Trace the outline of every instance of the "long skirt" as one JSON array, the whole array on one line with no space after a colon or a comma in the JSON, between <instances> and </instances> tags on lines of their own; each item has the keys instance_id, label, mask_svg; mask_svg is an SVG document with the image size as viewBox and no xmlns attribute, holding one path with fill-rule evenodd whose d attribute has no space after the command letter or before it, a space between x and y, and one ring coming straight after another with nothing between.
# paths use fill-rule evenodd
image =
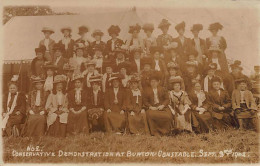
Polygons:
<instances>
[{"instance_id":1,"label":"long skirt","mask_svg":"<svg viewBox=\"0 0 260 166\"><path fill-rule=\"evenodd\" d=\"M25 119L25 116L21 114L19 115L10 115L8 121L6 125L5 131L7 135L7 136L11 136L12 134L13 125L14 126L16 126L18 130L19 134L21 130L21 124L23 124Z\"/></svg>"},{"instance_id":2,"label":"long skirt","mask_svg":"<svg viewBox=\"0 0 260 166\"><path fill-rule=\"evenodd\" d=\"M237 125L234 118L232 114L232 110L231 109L227 109L222 112L217 112L213 110L211 113L213 118L213 128L216 130L221 130L226 129L230 127L235 127Z\"/></svg>"},{"instance_id":3,"label":"long skirt","mask_svg":"<svg viewBox=\"0 0 260 166\"><path fill-rule=\"evenodd\" d=\"M89 134L89 128L88 121L87 112L86 110L78 114L74 114L73 112L69 112L68 116L67 129L67 135L71 135L80 134L78 133L87 134L85 135Z\"/></svg>"},{"instance_id":4,"label":"long skirt","mask_svg":"<svg viewBox=\"0 0 260 166\"><path fill-rule=\"evenodd\" d=\"M146 114L144 113L135 113L135 115L130 115L130 113L128 113L128 124L129 132L132 134L149 134L149 130L147 121Z\"/></svg>"},{"instance_id":5,"label":"long skirt","mask_svg":"<svg viewBox=\"0 0 260 166\"><path fill-rule=\"evenodd\" d=\"M66 135L66 130L67 124L63 123L60 123L60 119L59 116L57 116L56 121L51 125L50 125L48 130L47 133L48 136L57 137L65 137Z\"/></svg>"},{"instance_id":6,"label":"long skirt","mask_svg":"<svg viewBox=\"0 0 260 166\"><path fill-rule=\"evenodd\" d=\"M245 119L252 118L256 118L256 115L257 111L253 110L247 108L246 104L240 104L241 109L238 109L240 110L234 112L236 118L239 119Z\"/></svg>"},{"instance_id":7,"label":"long skirt","mask_svg":"<svg viewBox=\"0 0 260 166\"><path fill-rule=\"evenodd\" d=\"M46 128L47 122L46 124L46 119L45 115L33 114L35 115L29 115L27 123L26 133L25 136L30 137L41 137L45 135Z\"/></svg>"},{"instance_id":8,"label":"long skirt","mask_svg":"<svg viewBox=\"0 0 260 166\"><path fill-rule=\"evenodd\" d=\"M104 111L103 108L93 108L88 110L88 118L90 130L92 132L97 131L101 131L105 132L104 120L103 113L104 115Z\"/></svg>"},{"instance_id":9,"label":"long skirt","mask_svg":"<svg viewBox=\"0 0 260 166\"><path fill-rule=\"evenodd\" d=\"M170 109L166 108L165 109L161 111L157 110L148 110L146 111L146 115L150 132L152 136L159 135L165 135L169 134L172 128L173 124L173 117L171 112Z\"/></svg>"},{"instance_id":10,"label":"long skirt","mask_svg":"<svg viewBox=\"0 0 260 166\"><path fill-rule=\"evenodd\" d=\"M111 109L111 113L110 111L109 113L105 111L104 114L104 119L106 131L110 133L113 132L118 132L122 133L125 132L126 126L126 113L122 114L120 114L120 110L121 110L118 105L114 104Z\"/></svg>"},{"instance_id":11,"label":"long skirt","mask_svg":"<svg viewBox=\"0 0 260 166\"><path fill-rule=\"evenodd\" d=\"M193 128L196 133L208 133L212 128L212 126L213 120L211 115L210 112L207 111L202 114L199 114L197 111L193 110L191 115L192 117L192 124Z\"/></svg>"},{"instance_id":12,"label":"long skirt","mask_svg":"<svg viewBox=\"0 0 260 166\"><path fill-rule=\"evenodd\" d=\"M175 117L175 129L180 130L188 131L192 131L191 118L191 111L189 110L187 110L184 115L182 115L177 113Z\"/></svg>"}]
</instances>

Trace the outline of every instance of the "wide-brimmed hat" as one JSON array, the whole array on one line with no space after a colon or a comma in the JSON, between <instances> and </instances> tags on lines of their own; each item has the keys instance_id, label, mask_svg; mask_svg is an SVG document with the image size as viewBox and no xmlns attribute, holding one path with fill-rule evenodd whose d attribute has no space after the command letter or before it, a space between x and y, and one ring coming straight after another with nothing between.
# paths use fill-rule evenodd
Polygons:
<instances>
[{"instance_id":1,"label":"wide-brimmed hat","mask_svg":"<svg viewBox=\"0 0 260 166\"><path fill-rule=\"evenodd\" d=\"M169 62L167 65L168 70L171 69L179 69L179 65L173 62Z\"/></svg>"},{"instance_id":2,"label":"wide-brimmed hat","mask_svg":"<svg viewBox=\"0 0 260 166\"><path fill-rule=\"evenodd\" d=\"M218 22L210 24L208 29L211 31L212 30L222 30L223 26L224 25L222 25Z\"/></svg>"},{"instance_id":3,"label":"wide-brimmed hat","mask_svg":"<svg viewBox=\"0 0 260 166\"><path fill-rule=\"evenodd\" d=\"M64 30L68 30L68 31L72 32L72 31L71 27L63 27L62 29L61 27L61 32L64 33Z\"/></svg>"},{"instance_id":4,"label":"wide-brimmed hat","mask_svg":"<svg viewBox=\"0 0 260 166\"><path fill-rule=\"evenodd\" d=\"M46 81L42 78L38 76L32 76L31 79L33 84L38 83L42 83Z\"/></svg>"},{"instance_id":5,"label":"wide-brimmed hat","mask_svg":"<svg viewBox=\"0 0 260 166\"><path fill-rule=\"evenodd\" d=\"M94 60L88 60L90 61L85 61L84 64L87 64L85 65L89 66L91 65L96 66L96 61Z\"/></svg>"},{"instance_id":6,"label":"wide-brimmed hat","mask_svg":"<svg viewBox=\"0 0 260 166\"><path fill-rule=\"evenodd\" d=\"M94 30L91 36L94 37L98 35L99 36L103 36L105 34L99 29L95 29L97 30Z\"/></svg>"},{"instance_id":7,"label":"wide-brimmed hat","mask_svg":"<svg viewBox=\"0 0 260 166\"><path fill-rule=\"evenodd\" d=\"M211 80L212 84L214 82L218 82L222 83L222 79L218 76L214 76Z\"/></svg>"},{"instance_id":8,"label":"wide-brimmed hat","mask_svg":"<svg viewBox=\"0 0 260 166\"><path fill-rule=\"evenodd\" d=\"M153 31L154 29L154 24L150 23L145 23L147 24L144 24L142 28L145 32L148 31Z\"/></svg>"},{"instance_id":9,"label":"wide-brimmed hat","mask_svg":"<svg viewBox=\"0 0 260 166\"><path fill-rule=\"evenodd\" d=\"M183 81L183 80L180 76L176 76L174 77L170 77L169 79L169 83L173 84L176 83L182 83Z\"/></svg>"},{"instance_id":10,"label":"wide-brimmed hat","mask_svg":"<svg viewBox=\"0 0 260 166\"><path fill-rule=\"evenodd\" d=\"M67 81L67 77L64 75L56 75L54 78L53 84L54 83L55 84L59 83L63 83Z\"/></svg>"},{"instance_id":11,"label":"wide-brimmed hat","mask_svg":"<svg viewBox=\"0 0 260 166\"><path fill-rule=\"evenodd\" d=\"M157 52L162 53L162 49L160 47L156 46L152 46L151 48L150 46L150 51L152 55Z\"/></svg>"},{"instance_id":12,"label":"wide-brimmed hat","mask_svg":"<svg viewBox=\"0 0 260 166\"><path fill-rule=\"evenodd\" d=\"M56 43L52 46L54 47L52 48L55 53L56 50L60 50L62 52L66 51L65 50L65 46L62 44Z\"/></svg>"},{"instance_id":13,"label":"wide-brimmed hat","mask_svg":"<svg viewBox=\"0 0 260 166\"><path fill-rule=\"evenodd\" d=\"M207 71L210 70L217 70L217 64L215 63L210 63L207 67L206 69Z\"/></svg>"},{"instance_id":14,"label":"wide-brimmed hat","mask_svg":"<svg viewBox=\"0 0 260 166\"><path fill-rule=\"evenodd\" d=\"M41 53L45 54L46 48L45 46L39 46L41 47L35 48L35 53L41 52Z\"/></svg>"},{"instance_id":15,"label":"wide-brimmed hat","mask_svg":"<svg viewBox=\"0 0 260 166\"><path fill-rule=\"evenodd\" d=\"M67 63L63 65L63 70L66 71L74 71L75 69L76 68L68 63Z\"/></svg>"},{"instance_id":16,"label":"wide-brimmed hat","mask_svg":"<svg viewBox=\"0 0 260 166\"><path fill-rule=\"evenodd\" d=\"M82 81L84 77L83 76L81 73L76 73L75 75L74 73L72 80L73 82L77 80L78 80Z\"/></svg>"},{"instance_id":17,"label":"wide-brimmed hat","mask_svg":"<svg viewBox=\"0 0 260 166\"><path fill-rule=\"evenodd\" d=\"M89 78L89 82L92 83L101 83L102 81L102 75L94 75L96 76L92 76Z\"/></svg>"},{"instance_id":18,"label":"wide-brimmed hat","mask_svg":"<svg viewBox=\"0 0 260 166\"><path fill-rule=\"evenodd\" d=\"M54 33L54 30L48 27L43 27L41 31L44 33L47 32Z\"/></svg>"},{"instance_id":19,"label":"wide-brimmed hat","mask_svg":"<svg viewBox=\"0 0 260 166\"><path fill-rule=\"evenodd\" d=\"M182 22L176 25L175 27L176 31L179 31L181 29L185 29L185 22L183 20Z\"/></svg>"},{"instance_id":20,"label":"wide-brimmed hat","mask_svg":"<svg viewBox=\"0 0 260 166\"><path fill-rule=\"evenodd\" d=\"M111 73L111 76L108 80L108 82L110 82L114 80L121 80L122 79L122 75L118 73L113 73L112 75Z\"/></svg>"},{"instance_id":21,"label":"wide-brimmed hat","mask_svg":"<svg viewBox=\"0 0 260 166\"><path fill-rule=\"evenodd\" d=\"M119 26L117 25L111 25L108 30L109 35L112 36L110 35L114 34L118 35L119 34L121 30Z\"/></svg>"},{"instance_id":22,"label":"wide-brimmed hat","mask_svg":"<svg viewBox=\"0 0 260 166\"><path fill-rule=\"evenodd\" d=\"M248 83L246 79L243 77L236 79L235 82L237 84L239 84L243 82L244 83Z\"/></svg>"},{"instance_id":23,"label":"wide-brimmed hat","mask_svg":"<svg viewBox=\"0 0 260 166\"><path fill-rule=\"evenodd\" d=\"M110 67L113 68L115 64L110 61L106 60L104 61L103 62L103 66L102 64L103 69L106 69L106 67Z\"/></svg>"},{"instance_id":24,"label":"wide-brimmed hat","mask_svg":"<svg viewBox=\"0 0 260 166\"><path fill-rule=\"evenodd\" d=\"M119 70L123 68L127 70L128 72L130 68L130 63L126 62L121 62L123 63L119 63L117 67L118 71Z\"/></svg>"},{"instance_id":25,"label":"wide-brimmed hat","mask_svg":"<svg viewBox=\"0 0 260 166\"><path fill-rule=\"evenodd\" d=\"M112 51L116 53L114 54L123 53L125 55L126 54L126 50L122 48L118 47L119 48L116 48Z\"/></svg>"},{"instance_id":26,"label":"wide-brimmed hat","mask_svg":"<svg viewBox=\"0 0 260 166\"><path fill-rule=\"evenodd\" d=\"M241 65L241 61L237 60L235 60L233 64L230 65L231 69L240 68L238 69L243 70L243 67Z\"/></svg>"},{"instance_id":27,"label":"wide-brimmed hat","mask_svg":"<svg viewBox=\"0 0 260 166\"><path fill-rule=\"evenodd\" d=\"M201 31L203 29L203 25L201 24L194 24L191 29L192 33L194 31Z\"/></svg>"},{"instance_id":28,"label":"wide-brimmed hat","mask_svg":"<svg viewBox=\"0 0 260 166\"><path fill-rule=\"evenodd\" d=\"M169 27L171 25L167 19L162 19L159 25L158 24L158 28L162 29L164 27Z\"/></svg>"},{"instance_id":29,"label":"wide-brimmed hat","mask_svg":"<svg viewBox=\"0 0 260 166\"><path fill-rule=\"evenodd\" d=\"M81 26L78 28L79 30L78 34L86 33L90 30L89 29L88 27L83 25L84 26Z\"/></svg>"},{"instance_id":30,"label":"wide-brimmed hat","mask_svg":"<svg viewBox=\"0 0 260 166\"><path fill-rule=\"evenodd\" d=\"M141 29L141 26L138 24L130 26L129 27L129 31L128 32L132 34L135 30L136 31L139 33Z\"/></svg>"}]
</instances>

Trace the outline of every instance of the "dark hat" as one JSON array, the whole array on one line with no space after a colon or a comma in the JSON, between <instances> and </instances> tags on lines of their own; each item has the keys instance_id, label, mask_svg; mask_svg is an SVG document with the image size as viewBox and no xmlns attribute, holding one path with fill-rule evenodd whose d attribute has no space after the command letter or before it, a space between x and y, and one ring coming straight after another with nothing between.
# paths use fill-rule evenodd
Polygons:
<instances>
[{"instance_id":1,"label":"dark hat","mask_svg":"<svg viewBox=\"0 0 260 166\"><path fill-rule=\"evenodd\" d=\"M150 51L152 55L157 52L161 53L162 51L162 49L160 47L156 46L152 46L151 48L150 46Z\"/></svg>"},{"instance_id":2,"label":"dark hat","mask_svg":"<svg viewBox=\"0 0 260 166\"><path fill-rule=\"evenodd\" d=\"M218 76L214 76L211 80L212 84L213 82L217 82L222 83L222 79Z\"/></svg>"},{"instance_id":3,"label":"dark hat","mask_svg":"<svg viewBox=\"0 0 260 166\"><path fill-rule=\"evenodd\" d=\"M43 27L42 31L43 33L47 32L54 33L54 30L48 27Z\"/></svg>"},{"instance_id":4,"label":"dark hat","mask_svg":"<svg viewBox=\"0 0 260 166\"><path fill-rule=\"evenodd\" d=\"M201 24L194 24L191 29L191 31L201 31L203 29L203 25Z\"/></svg>"},{"instance_id":5,"label":"dark hat","mask_svg":"<svg viewBox=\"0 0 260 166\"><path fill-rule=\"evenodd\" d=\"M180 23L175 26L176 31L179 31L181 29L185 29L185 22L184 21Z\"/></svg>"},{"instance_id":6,"label":"dark hat","mask_svg":"<svg viewBox=\"0 0 260 166\"><path fill-rule=\"evenodd\" d=\"M247 80L244 78L242 77L235 80L236 85L237 84L241 83L244 82L242 83L247 83Z\"/></svg>"},{"instance_id":7,"label":"dark hat","mask_svg":"<svg viewBox=\"0 0 260 166\"><path fill-rule=\"evenodd\" d=\"M198 66L195 62L191 61L188 61L185 63L186 67L193 67L197 68Z\"/></svg>"},{"instance_id":8,"label":"dark hat","mask_svg":"<svg viewBox=\"0 0 260 166\"><path fill-rule=\"evenodd\" d=\"M87 33L89 30L87 26L81 26L78 28L79 30L78 34Z\"/></svg>"},{"instance_id":9,"label":"dark hat","mask_svg":"<svg viewBox=\"0 0 260 166\"><path fill-rule=\"evenodd\" d=\"M65 65L64 63L63 70L66 71L74 71L75 69L73 66L68 63L66 63Z\"/></svg>"},{"instance_id":10,"label":"dark hat","mask_svg":"<svg viewBox=\"0 0 260 166\"><path fill-rule=\"evenodd\" d=\"M115 52L115 54L119 53L123 53L125 55L126 54L126 50L119 47L117 48L115 48L113 52Z\"/></svg>"},{"instance_id":11,"label":"dark hat","mask_svg":"<svg viewBox=\"0 0 260 166\"><path fill-rule=\"evenodd\" d=\"M44 54L46 50L46 47L42 45L43 46L38 47L40 48L35 48L35 53L36 53L40 52Z\"/></svg>"},{"instance_id":12,"label":"dark hat","mask_svg":"<svg viewBox=\"0 0 260 166\"><path fill-rule=\"evenodd\" d=\"M128 32L132 34L135 30L136 31L139 33L141 29L141 26L138 24L130 26L129 27L129 31Z\"/></svg>"},{"instance_id":13,"label":"dark hat","mask_svg":"<svg viewBox=\"0 0 260 166\"><path fill-rule=\"evenodd\" d=\"M57 83L63 83L67 81L67 77L64 75L56 75L54 78L53 84L54 82L54 84Z\"/></svg>"},{"instance_id":14,"label":"dark hat","mask_svg":"<svg viewBox=\"0 0 260 166\"><path fill-rule=\"evenodd\" d=\"M147 23L145 24L144 24L142 28L145 32L148 31L153 31L154 29L154 25L151 23Z\"/></svg>"},{"instance_id":15,"label":"dark hat","mask_svg":"<svg viewBox=\"0 0 260 166\"><path fill-rule=\"evenodd\" d=\"M173 83L171 84L176 83L182 83L183 81L183 79L179 76L175 76L177 77L170 77L169 79L169 83Z\"/></svg>"},{"instance_id":16,"label":"dark hat","mask_svg":"<svg viewBox=\"0 0 260 166\"><path fill-rule=\"evenodd\" d=\"M101 36L105 35L104 34L100 29L98 29L94 30L94 32L92 33L92 37L94 37L98 35Z\"/></svg>"},{"instance_id":17,"label":"dark hat","mask_svg":"<svg viewBox=\"0 0 260 166\"><path fill-rule=\"evenodd\" d=\"M174 63L175 62L170 62L167 64L167 68L170 69L179 69L179 65Z\"/></svg>"},{"instance_id":18,"label":"dark hat","mask_svg":"<svg viewBox=\"0 0 260 166\"><path fill-rule=\"evenodd\" d=\"M76 73L78 74L74 74L72 80L73 82L77 80L78 80L82 81L84 77L83 76L81 73Z\"/></svg>"},{"instance_id":19,"label":"dark hat","mask_svg":"<svg viewBox=\"0 0 260 166\"><path fill-rule=\"evenodd\" d=\"M108 30L109 35L112 36L110 35L114 34L118 35L119 34L121 30L119 26L117 25L111 25Z\"/></svg>"},{"instance_id":20,"label":"dark hat","mask_svg":"<svg viewBox=\"0 0 260 166\"><path fill-rule=\"evenodd\" d=\"M196 57L198 56L198 51L194 48L190 49L188 52L188 56L193 55Z\"/></svg>"},{"instance_id":21,"label":"dark hat","mask_svg":"<svg viewBox=\"0 0 260 166\"><path fill-rule=\"evenodd\" d=\"M130 63L128 62L121 62L123 63L119 63L117 68L118 68L119 71L120 69L125 68L128 72L130 68Z\"/></svg>"},{"instance_id":22,"label":"dark hat","mask_svg":"<svg viewBox=\"0 0 260 166\"><path fill-rule=\"evenodd\" d=\"M45 80L38 76L36 77L37 76L32 76L31 79L34 84L37 83L41 83L45 82Z\"/></svg>"},{"instance_id":23,"label":"dark hat","mask_svg":"<svg viewBox=\"0 0 260 166\"><path fill-rule=\"evenodd\" d=\"M217 64L215 63L210 63L207 67L206 71L207 69L207 71L210 70L217 70Z\"/></svg>"},{"instance_id":24,"label":"dark hat","mask_svg":"<svg viewBox=\"0 0 260 166\"><path fill-rule=\"evenodd\" d=\"M47 64L44 64L43 68L46 70L50 69L54 71L57 70L57 66L50 63L45 63Z\"/></svg>"},{"instance_id":25,"label":"dark hat","mask_svg":"<svg viewBox=\"0 0 260 166\"><path fill-rule=\"evenodd\" d=\"M60 50L62 52L66 51L65 50L65 46L63 44L56 43L53 45L53 49L54 53L56 50Z\"/></svg>"},{"instance_id":26,"label":"dark hat","mask_svg":"<svg viewBox=\"0 0 260 166\"><path fill-rule=\"evenodd\" d=\"M122 75L118 73L114 73L112 74L111 75L111 76L108 81L109 82L110 82L114 80L121 80L122 79Z\"/></svg>"},{"instance_id":27,"label":"dark hat","mask_svg":"<svg viewBox=\"0 0 260 166\"><path fill-rule=\"evenodd\" d=\"M141 80L139 75L137 74L139 73L133 73L135 74L131 75L131 77L129 81L129 82L133 83L131 82L139 82Z\"/></svg>"},{"instance_id":28,"label":"dark hat","mask_svg":"<svg viewBox=\"0 0 260 166\"><path fill-rule=\"evenodd\" d=\"M102 81L102 75L97 75L95 76L91 76L89 79L90 84L91 83L96 83L94 82L98 83L101 83Z\"/></svg>"},{"instance_id":29,"label":"dark hat","mask_svg":"<svg viewBox=\"0 0 260 166\"><path fill-rule=\"evenodd\" d=\"M151 80L155 80L160 81L161 79L161 73L157 71L155 71L151 74L150 78L150 82Z\"/></svg>"},{"instance_id":30,"label":"dark hat","mask_svg":"<svg viewBox=\"0 0 260 166\"><path fill-rule=\"evenodd\" d=\"M152 65L152 59L148 57L145 57L141 59L141 65L142 67L147 64L150 65Z\"/></svg>"},{"instance_id":31,"label":"dark hat","mask_svg":"<svg viewBox=\"0 0 260 166\"><path fill-rule=\"evenodd\" d=\"M163 18L158 26L158 28L162 29L164 27L169 27L171 24L167 21L169 20L164 19Z\"/></svg>"},{"instance_id":32,"label":"dark hat","mask_svg":"<svg viewBox=\"0 0 260 166\"><path fill-rule=\"evenodd\" d=\"M106 61L108 60L104 61L103 60L103 65L102 66L104 70L106 67L110 67L113 68L114 67L114 63L113 63L110 61Z\"/></svg>"},{"instance_id":33,"label":"dark hat","mask_svg":"<svg viewBox=\"0 0 260 166\"><path fill-rule=\"evenodd\" d=\"M64 31L65 30L67 30L71 32L72 31L71 27L65 27L61 28L61 30L62 34Z\"/></svg>"},{"instance_id":34,"label":"dark hat","mask_svg":"<svg viewBox=\"0 0 260 166\"><path fill-rule=\"evenodd\" d=\"M238 69L242 70L244 69L241 67L241 61L237 60L235 60L233 64L230 65L230 66L232 70L236 68L240 68Z\"/></svg>"},{"instance_id":35,"label":"dark hat","mask_svg":"<svg viewBox=\"0 0 260 166\"><path fill-rule=\"evenodd\" d=\"M212 30L222 30L223 26L224 25L222 25L218 22L210 24L209 28L207 28L211 31Z\"/></svg>"},{"instance_id":36,"label":"dark hat","mask_svg":"<svg viewBox=\"0 0 260 166\"><path fill-rule=\"evenodd\" d=\"M259 65L255 65L257 66L254 66L254 70L260 70L260 66Z\"/></svg>"}]
</instances>

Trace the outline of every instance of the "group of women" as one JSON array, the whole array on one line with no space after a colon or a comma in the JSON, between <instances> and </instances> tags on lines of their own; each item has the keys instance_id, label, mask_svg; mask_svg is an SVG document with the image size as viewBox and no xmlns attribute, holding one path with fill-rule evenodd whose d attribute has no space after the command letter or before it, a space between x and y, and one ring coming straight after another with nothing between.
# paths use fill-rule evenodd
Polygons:
<instances>
[{"instance_id":1,"label":"group of women","mask_svg":"<svg viewBox=\"0 0 260 166\"><path fill-rule=\"evenodd\" d=\"M178 34L178 38L174 38L167 32L171 25L165 18L158 26L163 32L156 38L152 35L154 28L153 24L148 23L141 26L137 24L129 27L130 38L124 41L119 38L120 28L116 25L111 25L108 30L111 39L106 42L102 41L103 32L97 29L91 34L95 41L90 43L86 38L89 29L85 26L78 27L81 38L74 41L71 37L71 27L65 27L60 30L65 37L56 43L50 36L55 32L50 28L43 28L44 39L39 42L39 47L35 49L36 56L31 63L31 79L30 92L26 94L18 90L19 76L14 76L8 85L9 91L3 99L3 130L5 136L18 135L28 137L40 137L45 135L57 137L62 137L79 134L87 134L97 131L120 134L126 134L169 135L181 132L189 132L202 133L214 130L224 130L228 128L250 129L257 130L257 104L251 91L252 87L250 79L242 73L241 61L236 61L228 66L225 51L227 45L224 37L218 35L218 31L224 27L219 23L210 24L209 31L213 34L205 40L199 37L199 33L204 27L200 24L194 24L191 28L194 38L185 38L185 22L176 25L175 28ZM259 66L254 66L257 73L254 79L259 82ZM146 38L142 39L139 35L142 28L146 34Z\"/></svg>"}]
</instances>

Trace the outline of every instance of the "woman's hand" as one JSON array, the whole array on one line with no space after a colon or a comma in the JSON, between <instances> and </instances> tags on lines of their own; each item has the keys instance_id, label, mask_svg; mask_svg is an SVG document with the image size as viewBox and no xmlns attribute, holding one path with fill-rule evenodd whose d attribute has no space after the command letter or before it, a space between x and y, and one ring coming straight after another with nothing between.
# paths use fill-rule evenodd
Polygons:
<instances>
[{"instance_id":1,"label":"woman's hand","mask_svg":"<svg viewBox=\"0 0 260 166\"><path fill-rule=\"evenodd\" d=\"M40 115L44 115L45 113L46 112L42 111L41 110Z\"/></svg>"},{"instance_id":2,"label":"woman's hand","mask_svg":"<svg viewBox=\"0 0 260 166\"><path fill-rule=\"evenodd\" d=\"M30 109L29 114L34 115L35 113L31 110Z\"/></svg>"},{"instance_id":3,"label":"woman's hand","mask_svg":"<svg viewBox=\"0 0 260 166\"><path fill-rule=\"evenodd\" d=\"M21 114L20 111L18 111L14 114L19 115Z\"/></svg>"},{"instance_id":4,"label":"woman's hand","mask_svg":"<svg viewBox=\"0 0 260 166\"><path fill-rule=\"evenodd\" d=\"M130 114L132 116L134 116L135 114L132 110Z\"/></svg>"},{"instance_id":5,"label":"woman's hand","mask_svg":"<svg viewBox=\"0 0 260 166\"><path fill-rule=\"evenodd\" d=\"M159 109L157 110L161 110L160 111L164 109L164 105L161 105L157 107Z\"/></svg>"}]
</instances>

